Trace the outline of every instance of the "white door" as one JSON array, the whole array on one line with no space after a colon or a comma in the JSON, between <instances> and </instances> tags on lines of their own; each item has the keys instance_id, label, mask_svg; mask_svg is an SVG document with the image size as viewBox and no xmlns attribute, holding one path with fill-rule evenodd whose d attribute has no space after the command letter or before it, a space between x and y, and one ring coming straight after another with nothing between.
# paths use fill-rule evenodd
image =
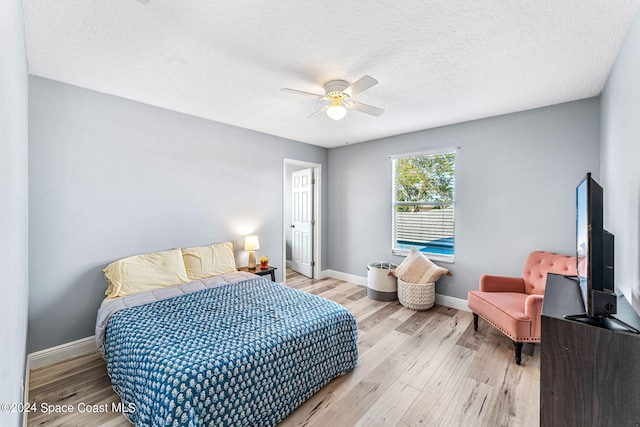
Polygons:
<instances>
[{"instance_id":1,"label":"white door","mask_svg":"<svg viewBox=\"0 0 640 427\"><path fill-rule=\"evenodd\" d=\"M314 223L313 218L313 169L305 169L292 173L292 244L291 242L292 257L291 268L299 273L311 278L313 274L313 227Z\"/></svg>"}]
</instances>

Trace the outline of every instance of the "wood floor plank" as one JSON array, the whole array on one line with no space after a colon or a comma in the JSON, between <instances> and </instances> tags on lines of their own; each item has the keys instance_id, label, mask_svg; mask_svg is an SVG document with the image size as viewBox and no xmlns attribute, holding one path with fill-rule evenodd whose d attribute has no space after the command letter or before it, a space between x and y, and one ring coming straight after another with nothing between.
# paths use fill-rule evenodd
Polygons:
<instances>
[{"instance_id":1,"label":"wood floor plank","mask_svg":"<svg viewBox=\"0 0 640 427\"><path fill-rule=\"evenodd\" d=\"M399 327L400 321L396 319L388 319L386 322L380 323L366 331L359 330L359 339L358 344L360 357L366 353L366 352L379 342L393 330Z\"/></svg>"},{"instance_id":2,"label":"wood floor plank","mask_svg":"<svg viewBox=\"0 0 640 427\"><path fill-rule=\"evenodd\" d=\"M92 352L74 359L60 362L52 366L49 366L48 369L35 369L30 376L31 380L42 386L54 382L71 375L75 375L81 371L91 370L93 368L104 364L104 359L96 352Z\"/></svg>"},{"instance_id":3,"label":"wood floor plank","mask_svg":"<svg viewBox=\"0 0 640 427\"><path fill-rule=\"evenodd\" d=\"M367 427L396 425L400 422L402 417L419 393L420 391L396 379L369 408L363 415L354 425L360 427Z\"/></svg>"},{"instance_id":4,"label":"wood floor plank","mask_svg":"<svg viewBox=\"0 0 640 427\"><path fill-rule=\"evenodd\" d=\"M83 370L71 375L64 375L63 380L74 385L61 390L56 382L51 382L45 385L34 387L33 392L30 391L30 401L35 402L39 400L44 396L52 397L61 402L75 398L75 396L85 393L99 385L107 385L111 382L103 369L94 369L90 370ZM96 366L96 368L104 368L104 364Z\"/></svg>"},{"instance_id":5,"label":"wood floor plank","mask_svg":"<svg viewBox=\"0 0 640 427\"><path fill-rule=\"evenodd\" d=\"M390 302L383 306L379 309L367 316L358 321L358 329L363 331L367 331L376 325L381 323L387 320L396 312L402 307L399 303L395 302Z\"/></svg>"},{"instance_id":6,"label":"wood floor plank","mask_svg":"<svg viewBox=\"0 0 640 427\"><path fill-rule=\"evenodd\" d=\"M340 398L340 401L325 411L318 411L314 420L314 424L328 426L337 426L341 425L350 426L356 425L367 413L382 397L388 389L389 385L393 384L400 373L408 366L409 362L394 358L385 358L385 362L378 365L371 373L359 382Z\"/></svg>"},{"instance_id":7,"label":"wood floor plank","mask_svg":"<svg viewBox=\"0 0 640 427\"><path fill-rule=\"evenodd\" d=\"M355 288L354 292L347 296L347 299L352 301L356 301L360 299L365 298L367 295L367 288L362 286L357 286L359 287Z\"/></svg>"},{"instance_id":8,"label":"wood floor plank","mask_svg":"<svg viewBox=\"0 0 640 427\"><path fill-rule=\"evenodd\" d=\"M458 311L456 309L436 304L433 309L434 310L441 314L451 317L455 315Z\"/></svg>"},{"instance_id":9,"label":"wood floor plank","mask_svg":"<svg viewBox=\"0 0 640 427\"><path fill-rule=\"evenodd\" d=\"M513 360L513 353L511 353L511 359L508 364L502 366L501 370L496 366L496 372L491 378L495 388L501 390L501 393L494 393L489 404L490 411L487 417L498 423L495 425L520 425L522 418L526 418L533 423L539 424L539 376L533 377L527 374L527 369L539 371L539 358L526 359L528 366L524 366L525 359L523 356L523 365L517 366Z\"/></svg>"},{"instance_id":10,"label":"wood floor plank","mask_svg":"<svg viewBox=\"0 0 640 427\"><path fill-rule=\"evenodd\" d=\"M333 290L334 290L337 285L334 283L327 283L321 284L319 283L314 286L304 287L299 289L312 294L319 295L323 295Z\"/></svg>"},{"instance_id":11,"label":"wood floor plank","mask_svg":"<svg viewBox=\"0 0 640 427\"><path fill-rule=\"evenodd\" d=\"M536 346L528 346L524 349L522 366L515 365L512 341L482 320L478 331L473 331L471 314L437 305L426 311L418 312L405 308L396 301L382 302L368 299L367 287L330 278L311 280L287 269L287 286L313 293L341 303L355 316L359 329L359 360L355 370L333 380L286 418L280 426L392 426L405 427L428 426L537 426L539 422L539 376L540 352ZM110 405L120 400L111 387L104 360L96 352L30 372L30 401L37 404L68 404L77 409L74 413L52 414L33 413L28 416L28 426L95 426L114 427L131 425L120 412L78 413L78 404Z\"/></svg>"},{"instance_id":12,"label":"wood floor plank","mask_svg":"<svg viewBox=\"0 0 640 427\"><path fill-rule=\"evenodd\" d=\"M510 358L509 362L513 362L515 357L514 347L511 341L507 337L491 334L484 336L485 340L480 342L476 356L478 359L477 367L468 375L477 381L489 384L493 386L498 386L502 379L507 368L505 365L505 360ZM477 337L483 337L478 332Z\"/></svg>"},{"instance_id":13,"label":"wood floor plank","mask_svg":"<svg viewBox=\"0 0 640 427\"><path fill-rule=\"evenodd\" d=\"M365 297L366 297L366 293L362 294L362 287L358 285L353 285L349 287L345 287L343 291L338 294L329 295L324 297L332 300L340 304L344 305L350 302L357 301Z\"/></svg>"},{"instance_id":14,"label":"wood floor plank","mask_svg":"<svg viewBox=\"0 0 640 427\"><path fill-rule=\"evenodd\" d=\"M325 298L330 299L341 304L343 304L352 299L347 298L359 290L360 286L355 284L350 284L346 282L342 282L337 284L334 288L325 292L317 294Z\"/></svg>"},{"instance_id":15,"label":"wood floor plank","mask_svg":"<svg viewBox=\"0 0 640 427\"><path fill-rule=\"evenodd\" d=\"M350 312L357 320L367 316L370 313L382 307L385 303L374 301L372 301L365 296L358 300L350 300L346 302L342 305L350 311Z\"/></svg>"},{"instance_id":16,"label":"wood floor plank","mask_svg":"<svg viewBox=\"0 0 640 427\"><path fill-rule=\"evenodd\" d=\"M456 318L447 318L448 320L439 324L438 328L431 330L424 329L423 333L427 334L420 347L416 348L416 353L405 353L404 357L408 357L412 362L411 366L401 375L400 380L416 388L421 390L428 385L432 377L436 374L439 367L451 358L452 353L455 349L457 341L462 332L457 326L460 324ZM462 315L467 313L460 313L462 318L467 317ZM422 355L429 355L429 357L419 357Z\"/></svg>"},{"instance_id":17,"label":"wood floor plank","mask_svg":"<svg viewBox=\"0 0 640 427\"><path fill-rule=\"evenodd\" d=\"M122 415L117 418L104 422L98 425L98 427L123 427L127 426L130 427L132 424Z\"/></svg>"},{"instance_id":18,"label":"wood floor plank","mask_svg":"<svg viewBox=\"0 0 640 427\"><path fill-rule=\"evenodd\" d=\"M487 415L488 400L494 389L488 385L483 383L479 383L471 378L466 377L462 381L456 391L456 400L449 405L442 419L447 425L456 426L466 426L485 425L484 421Z\"/></svg>"},{"instance_id":19,"label":"wood floor plank","mask_svg":"<svg viewBox=\"0 0 640 427\"><path fill-rule=\"evenodd\" d=\"M396 352L401 358L413 360L417 362L422 359L427 360L430 358L431 354L424 350L428 347L435 345L443 340L451 330L448 317L442 316L434 313L425 319L420 328L407 334L407 330L403 328L395 328L399 332L410 337Z\"/></svg>"},{"instance_id":20,"label":"wood floor plank","mask_svg":"<svg viewBox=\"0 0 640 427\"><path fill-rule=\"evenodd\" d=\"M400 320L403 322L407 321L410 318L417 312L413 310L411 310L403 306L401 306L399 310L392 314L390 317Z\"/></svg>"},{"instance_id":21,"label":"wood floor plank","mask_svg":"<svg viewBox=\"0 0 640 427\"><path fill-rule=\"evenodd\" d=\"M446 360L434 369L433 373L423 387L421 391L401 420L411 426L419 425L432 426L451 426L445 418L450 405L458 406L458 391L461 385L465 380L473 360L473 351L463 347L454 345Z\"/></svg>"},{"instance_id":22,"label":"wood floor plank","mask_svg":"<svg viewBox=\"0 0 640 427\"><path fill-rule=\"evenodd\" d=\"M418 330L423 328L427 322L435 318L434 312L426 311L415 311L411 313L411 315L400 325L399 325L397 330L410 335L414 333Z\"/></svg>"}]
</instances>

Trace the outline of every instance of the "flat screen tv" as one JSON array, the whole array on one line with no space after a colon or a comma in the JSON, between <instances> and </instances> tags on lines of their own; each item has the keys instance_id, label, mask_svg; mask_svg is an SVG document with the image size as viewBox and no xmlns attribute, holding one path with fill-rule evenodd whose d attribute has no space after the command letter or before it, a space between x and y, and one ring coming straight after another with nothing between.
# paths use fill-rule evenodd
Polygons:
<instances>
[{"instance_id":1,"label":"flat screen tv","mask_svg":"<svg viewBox=\"0 0 640 427\"><path fill-rule=\"evenodd\" d=\"M617 297L614 284L614 236L603 228L604 199L603 188L592 178L591 173L587 173L576 188L576 257L578 278L586 312L564 317L574 320L585 320L594 323L605 319L610 319L634 333L638 331L612 316L617 312Z\"/></svg>"},{"instance_id":2,"label":"flat screen tv","mask_svg":"<svg viewBox=\"0 0 640 427\"><path fill-rule=\"evenodd\" d=\"M603 188L592 178L591 173L587 173L586 177L579 183L576 189L576 252L578 277L580 281L587 314L591 317L607 316L616 313L616 301L613 282L605 279L612 279L613 265L608 270L605 261L605 238L610 238L611 234L605 232L603 225ZM613 245L607 250L612 251ZM606 258L613 258L613 255Z\"/></svg>"}]
</instances>

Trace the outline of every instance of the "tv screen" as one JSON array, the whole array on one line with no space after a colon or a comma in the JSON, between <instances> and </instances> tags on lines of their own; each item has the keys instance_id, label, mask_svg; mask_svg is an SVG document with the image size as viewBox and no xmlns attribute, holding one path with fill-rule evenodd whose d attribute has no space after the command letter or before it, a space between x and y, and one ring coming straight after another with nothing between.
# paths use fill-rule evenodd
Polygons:
<instances>
[{"instance_id":1,"label":"tv screen","mask_svg":"<svg viewBox=\"0 0 640 427\"><path fill-rule=\"evenodd\" d=\"M613 316L617 311L617 296L614 283L614 235L604 230L603 213L603 189L591 176L590 172L585 177L576 188L576 258L578 279L584 304L584 312L564 315L566 319L590 323L606 327L612 323L628 332L640 334L639 330Z\"/></svg>"},{"instance_id":2,"label":"tv screen","mask_svg":"<svg viewBox=\"0 0 640 427\"><path fill-rule=\"evenodd\" d=\"M588 307L588 287L587 283L588 277L588 259L590 239L589 240L590 229L589 224L587 202L588 181L585 177L576 188L576 247L577 271L585 307Z\"/></svg>"},{"instance_id":3,"label":"tv screen","mask_svg":"<svg viewBox=\"0 0 640 427\"><path fill-rule=\"evenodd\" d=\"M613 255L605 257L605 241L610 234L605 232L603 225L603 189L592 177L590 172L585 177L576 188L576 248L577 270L587 315L596 317L615 313L615 308L608 305L611 300L610 296L613 292L613 284L604 279L607 261Z\"/></svg>"}]
</instances>

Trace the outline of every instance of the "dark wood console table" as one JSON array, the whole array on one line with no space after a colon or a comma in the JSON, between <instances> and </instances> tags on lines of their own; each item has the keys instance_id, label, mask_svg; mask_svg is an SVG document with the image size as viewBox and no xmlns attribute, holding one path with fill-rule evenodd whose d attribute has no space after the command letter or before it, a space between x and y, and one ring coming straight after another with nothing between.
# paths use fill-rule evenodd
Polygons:
<instances>
[{"instance_id":1,"label":"dark wood console table","mask_svg":"<svg viewBox=\"0 0 640 427\"><path fill-rule=\"evenodd\" d=\"M640 426L640 335L626 332L612 322L607 321L599 326L564 319L563 315L580 314L584 309L578 283L560 275L548 274L541 319L542 327L540 382L540 423L541 427L554 426ZM617 318L636 328L640 328L640 319L623 295L617 295Z\"/></svg>"}]
</instances>

